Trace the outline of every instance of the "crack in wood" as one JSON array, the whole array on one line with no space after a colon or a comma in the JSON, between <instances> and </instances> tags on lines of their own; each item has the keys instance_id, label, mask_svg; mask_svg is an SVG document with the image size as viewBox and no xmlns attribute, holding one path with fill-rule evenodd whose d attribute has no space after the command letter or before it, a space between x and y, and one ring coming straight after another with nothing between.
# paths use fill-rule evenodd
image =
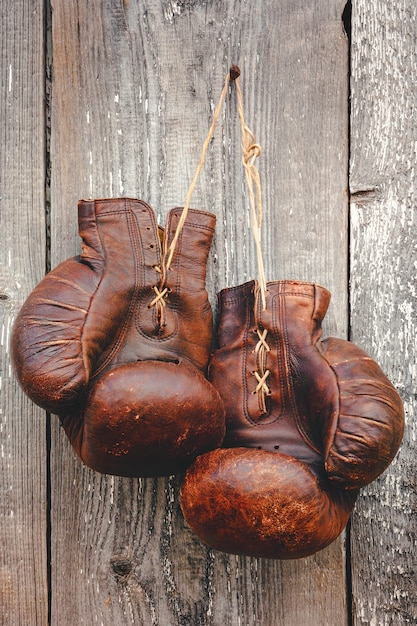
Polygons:
<instances>
[{"instance_id":1,"label":"crack in wood","mask_svg":"<svg viewBox=\"0 0 417 626\"><path fill-rule=\"evenodd\" d=\"M359 204L364 204L373 200L379 197L380 191L378 187L370 187L372 188L367 188L355 191L351 191L350 195L350 199L352 203Z\"/></svg>"}]
</instances>

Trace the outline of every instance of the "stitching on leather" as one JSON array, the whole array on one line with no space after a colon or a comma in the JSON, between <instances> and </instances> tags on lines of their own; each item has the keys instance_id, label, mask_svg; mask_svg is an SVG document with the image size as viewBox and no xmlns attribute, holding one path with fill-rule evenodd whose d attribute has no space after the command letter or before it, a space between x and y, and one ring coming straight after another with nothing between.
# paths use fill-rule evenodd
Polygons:
<instances>
[{"instance_id":1,"label":"stitching on leather","mask_svg":"<svg viewBox=\"0 0 417 626\"><path fill-rule=\"evenodd\" d=\"M305 430L302 425L296 402L294 390L294 384L292 372L290 366L288 357L290 349L288 334L287 317L283 308L283 301L280 297L280 306L282 309L280 312L283 323L283 341L285 348L284 354L285 364L285 368L288 373L288 383L287 385L289 398L295 421L298 429L302 437L311 448L319 454L321 454L321 452Z\"/></svg>"},{"instance_id":2,"label":"stitching on leather","mask_svg":"<svg viewBox=\"0 0 417 626\"><path fill-rule=\"evenodd\" d=\"M134 252L135 282L134 292L130 301L128 310L120 330L109 351L106 357L98 369L94 373L94 379L104 370L120 349L124 340L128 326L133 314L139 290L138 279L138 256L140 248L137 244L137 239L136 234L133 228L132 223L135 218L134 213L129 209L121 212L126 216L126 223L130 242Z\"/></svg>"},{"instance_id":3,"label":"stitching on leather","mask_svg":"<svg viewBox=\"0 0 417 626\"><path fill-rule=\"evenodd\" d=\"M249 339L250 335L250 328L252 325L251 320L252 306L251 299L246 298L246 325L244 333L244 346L242 364L242 372L241 372L243 384L242 385L243 390L244 410L245 416L247 421L254 426L258 423L252 419L249 409L249 393L251 393L248 388L247 380L248 360L248 356L249 348L251 347Z\"/></svg>"},{"instance_id":4,"label":"stitching on leather","mask_svg":"<svg viewBox=\"0 0 417 626\"><path fill-rule=\"evenodd\" d=\"M293 296L301 297L310 298L308 299L314 300L314 295L308 294L304 292L280 292L279 296L280 295L282 297L295 297Z\"/></svg>"},{"instance_id":5,"label":"stitching on leather","mask_svg":"<svg viewBox=\"0 0 417 626\"><path fill-rule=\"evenodd\" d=\"M198 223L191 222L187 220L185 223L183 228L191 226L194 228L200 229L203 230L207 230L214 234L215 230L214 228L207 225L198 224ZM181 237L182 233L182 231L180 234Z\"/></svg>"},{"instance_id":6,"label":"stitching on leather","mask_svg":"<svg viewBox=\"0 0 417 626\"><path fill-rule=\"evenodd\" d=\"M82 357L87 380L86 383L86 388L90 382L93 369L92 364L89 370L87 369L86 362L86 358L83 340L86 322L94 300L98 290L102 282L105 272L105 268L104 268L101 275L96 288L92 294L90 300L80 333L80 344ZM97 223L96 203L94 203L94 211L96 226L96 230L98 238L100 242L101 248L103 252L103 259L105 260L104 248Z\"/></svg>"},{"instance_id":7,"label":"stitching on leather","mask_svg":"<svg viewBox=\"0 0 417 626\"><path fill-rule=\"evenodd\" d=\"M286 371L285 365L286 361L286 352L280 357L281 350L279 345L275 347L277 358L277 370L278 382L280 390L280 394L281 408L276 420L275 421L281 420L284 414L286 405L286 397L285 393L286 383L285 377L281 375L282 366L282 362L284 362L284 371ZM285 339L284 332L280 332L277 321L283 319L283 312L282 299L278 298L281 294L279 291L278 295L273 295L271 310L272 322L274 333L274 337L278 338L282 335L282 342L284 345ZM278 301L278 308L277 305L277 299Z\"/></svg>"},{"instance_id":8,"label":"stitching on leather","mask_svg":"<svg viewBox=\"0 0 417 626\"><path fill-rule=\"evenodd\" d=\"M192 214L201 214L209 217L215 220L216 218L215 214L211 212L197 209L189 208L187 217ZM183 210L183 207L175 207L174 210Z\"/></svg>"},{"instance_id":9,"label":"stitching on leather","mask_svg":"<svg viewBox=\"0 0 417 626\"><path fill-rule=\"evenodd\" d=\"M130 211L135 212L131 205L132 202L136 208L139 207L145 208L148 211L153 213L153 209L149 204L142 200L137 200L130 198L121 198L124 202L124 209L114 208L107 209L109 208L102 209L97 217L101 217L103 215L110 215L116 213L125 213L126 211ZM95 207L99 204L114 204L115 200L111 198L109 199L95 200Z\"/></svg>"}]
</instances>

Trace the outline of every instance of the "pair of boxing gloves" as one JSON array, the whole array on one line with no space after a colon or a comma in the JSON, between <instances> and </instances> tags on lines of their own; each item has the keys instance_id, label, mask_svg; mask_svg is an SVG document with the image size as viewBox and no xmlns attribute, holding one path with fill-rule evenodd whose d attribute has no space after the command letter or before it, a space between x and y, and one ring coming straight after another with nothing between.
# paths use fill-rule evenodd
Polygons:
<instances>
[{"instance_id":1,"label":"pair of boxing gloves","mask_svg":"<svg viewBox=\"0 0 417 626\"><path fill-rule=\"evenodd\" d=\"M37 405L58 416L76 452L87 465L100 472L126 476L159 476L186 472L181 489L181 505L187 523L207 545L226 552L273 558L296 558L310 555L331 543L345 527L359 490L384 471L396 454L402 438L404 418L401 398L376 363L353 343L338 339L321 340L321 325L330 301L329 291L315 284L281 280L268 283L264 307L256 280L219 292L218 348L212 354L212 314L205 286L207 260L214 232L215 215L190 208L177 238L170 264L166 260L183 211L180 207L169 212L165 230L158 226L152 208L143 201L123 198L80 201L78 209L82 254L57 265L33 291L19 313L14 326L11 345L14 370L24 391Z\"/></svg>"}]
</instances>

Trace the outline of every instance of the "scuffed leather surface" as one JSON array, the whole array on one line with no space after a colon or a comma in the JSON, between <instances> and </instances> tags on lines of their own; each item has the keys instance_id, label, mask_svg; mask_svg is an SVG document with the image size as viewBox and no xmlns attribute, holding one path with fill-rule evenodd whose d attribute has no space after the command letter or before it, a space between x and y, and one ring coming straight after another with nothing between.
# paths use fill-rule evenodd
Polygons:
<instances>
[{"instance_id":1,"label":"scuffed leather surface","mask_svg":"<svg viewBox=\"0 0 417 626\"><path fill-rule=\"evenodd\" d=\"M355 500L355 493L325 489L306 463L288 455L259 449L234 448L214 450L199 457L187 471L181 489L181 504L187 523L206 544L213 548L229 553L269 558L290 559L305 557L329 545L345 527Z\"/></svg>"},{"instance_id":2,"label":"scuffed leather surface","mask_svg":"<svg viewBox=\"0 0 417 626\"><path fill-rule=\"evenodd\" d=\"M175 232L182 208L170 210L165 230L158 227L152 208L143 201L123 198L80 201L78 209L82 250L81 255L65 261L47 275L35 289L22 307L14 326L12 341L12 358L17 378L29 397L46 410L58 414L76 451L89 466L99 471L130 476L163 475L182 471L198 453L220 445L224 434L224 410L218 394L205 377L212 341L212 314L205 287L206 265L214 230L215 218L212 214L190 209L178 242L165 284L169 291L164 309L164 325L159 324L156 307L149 306L155 295L153 285L158 286L161 275L158 271Z\"/></svg>"},{"instance_id":3,"label":"scuffed leather surface","mask_svg":"<svg viewBox=\"0 0 417 626\"><path fill-rule=\"evenodd\" d=\"M282 558L305 556L327 545L338 536L346 524L359 488L375 479L388 465L396 454L403 434L404 416L401 398L376 363L355 345L340 339L321 340L321 324L330 302L330 293L319 285L294 281L268 282L267 307L263 312L255 281L223 291L219 295L218 347L211 360L209 378L219 392L225 405L227 433L222 447L230 450L214 451L197 460L187 472L182 491L182 506L186 520L199 536L210 545L226 552ZM254 391L256 383L253 373L257 366L255 348L258 341L257 329L267 329L267 342L270 348L266 358L266 367L271 371L267 381L270 393L266 398L266 412ZM217 500L213 502L217 484Z\"/></svg>"}]
</instances>

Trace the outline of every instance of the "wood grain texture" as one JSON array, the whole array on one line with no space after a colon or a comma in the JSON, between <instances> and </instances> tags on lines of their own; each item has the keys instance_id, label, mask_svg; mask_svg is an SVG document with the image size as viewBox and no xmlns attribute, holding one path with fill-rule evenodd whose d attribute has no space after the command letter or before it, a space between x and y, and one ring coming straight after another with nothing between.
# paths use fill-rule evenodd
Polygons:
<instances>
[{"instance_id":1,"label":"wood grain texture","mask_svg":"<svg viewBox=\"0 0 417 626\"><path fill-rule=\"evenodd\" d=\"M332 290L334 297L325 330L344 337L347 328L347 43L342 26L342 2L325 0L308 5L300 0L289 2L208 1L144 0L53 0L53 49L51 225L53 265L79 251L75 208L78 198L129 195L145 199L155 207L162 223L170 207L183 204L228 66L234 62L241 66L246 116L264 150L260 165L265 202L264 250L269 279L294 278L320 282ZM292 625L347 624L343 540L315 556L294 563L231 557L205 549L185 525L178 506L179 479L129 480L101 476L83 468L54 421L52 444L52 623L179 626ZM209 286L212 303L219 289L254 277L256 269L241 159L235 95L233 89L224 108L192 206L214 211L218 217L217 233L209 264Z\"/></svg>"},{"instance_id":2,"label":"wood grain texture","mask_svg":"<svg viewBox=\"0 0 417 626\"><path fill-rule=\"evenodd\" d=\"M352 339L376 358L401 393L406 411L406 429L403 444L395 461L380 479L362 492L352 523L352 576L354 625L417 624L416 547L417 518L416 481L417 470L415 450L417 397L416 392L416 322L417 300L416 285L417 249L416 174L415 170L417 135L416 115L417 79L416 39L417 35L417 6L412 0L391 3L354 0L353 6L352 53L351 189L352 193L351 222L351 269Z\"/></svg>"},{"instance_id":3,"label":"wood grain texture","mask_svg":"<svg viewBox=\"0 0 417 626\"><path fill-rule=\"evenodd\" d=\"M44 61L44 22L43 1L0 3L0 49L1 77L0 108L0 431L0 622L3 626L19 626L29 624L46 626L48 618L46 487L46 418L43 412L35 408L19 389L12 373L9 350L9 341L14 318L24 299L45 272L45 224Z\"/></svg>"}]
</instances>

